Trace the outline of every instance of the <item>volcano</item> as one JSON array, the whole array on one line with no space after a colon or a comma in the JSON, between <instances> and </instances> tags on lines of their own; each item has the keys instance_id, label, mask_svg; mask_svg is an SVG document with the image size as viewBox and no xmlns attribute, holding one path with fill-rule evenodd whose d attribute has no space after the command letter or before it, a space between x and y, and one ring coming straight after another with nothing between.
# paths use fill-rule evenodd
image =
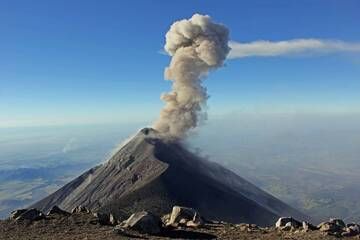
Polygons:
<instances>
[{"instance_id":1,"label":"volcano","mask_svg":"<svg viewBox=\"0 0 360 240\"><path fill-rule=\"evenodd\" d=\"M108 161L87 171L52 194L30 206L46 212L55 205L69 211L75 207L81 205L97 212L111 213L119 219L124 219L136 211L146 210L159 215L169 213L174 205L191 207L199 211L206 219L221 220L229 222L242 222L255 223L259 225L272 225L279 216L292 216L298 219L306 219L306 216L237 175L216 163L203 159L187 150L180 143L165 141L156 130L149 128L144 128L119 149Z\"/></svg>"}]
</instances>

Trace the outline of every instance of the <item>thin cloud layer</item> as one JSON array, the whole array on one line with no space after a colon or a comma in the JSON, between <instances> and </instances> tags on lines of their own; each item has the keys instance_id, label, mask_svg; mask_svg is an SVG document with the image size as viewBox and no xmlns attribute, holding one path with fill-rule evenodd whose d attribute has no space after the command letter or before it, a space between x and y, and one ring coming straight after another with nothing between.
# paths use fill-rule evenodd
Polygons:
<instances>
[{"instance_id":1,"label":"thin cloud layer","mask_svg":"<svg viewBox=\"0 0 360 240\"><path fill-rule=\"evenodd\" d=\"M230 41L229 44L231 50L228 56L229 59L232 59L248 57L264 57L283 56L287 56L309 54L320 54L342 52L360 52L360 42L346 42L338 40L305 39L292 39L294 40L277 41L279 42L267 41L263 40L246 43L242 43L234 41Z\"/></svg>"}]
</instances>

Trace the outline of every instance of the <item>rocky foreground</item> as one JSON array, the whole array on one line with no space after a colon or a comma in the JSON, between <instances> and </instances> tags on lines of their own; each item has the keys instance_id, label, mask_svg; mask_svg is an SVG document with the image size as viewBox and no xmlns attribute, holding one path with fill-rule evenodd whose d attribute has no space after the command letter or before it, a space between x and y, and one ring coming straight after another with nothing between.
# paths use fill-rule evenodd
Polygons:
<instances>
[{"instance_id":1,"label":"rocky foreground","mask_svg":"<svg viewBox=\"0 0 360 240\"><path fill-rule=\"evenodd\" d=\"M36 209L22 209L13 211L9 219L0 221L0 239L104 239L295 239L334 239L338 238L355 239L360 239L360 225L353 223L346 224L340 219L331 219L316 226L306 222L300 222L290 217L279 218L273 227L260 227L254 224L233 224L215 221L209 221L202 218L199 213L190 208L175 206L170 214L160 217L144 211L132 214L128 219L121 221L117 220L110 214L92 213L87 208L79 206L73 209L72 213L66 212L55 206L46 215Z\"/></svg>"}]
</instances>

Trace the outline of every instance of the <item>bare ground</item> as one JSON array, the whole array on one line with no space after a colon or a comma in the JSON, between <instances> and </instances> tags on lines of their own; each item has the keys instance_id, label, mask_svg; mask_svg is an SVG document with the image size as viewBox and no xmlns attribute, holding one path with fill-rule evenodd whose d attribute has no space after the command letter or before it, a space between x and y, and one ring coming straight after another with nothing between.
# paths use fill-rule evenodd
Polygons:
<instances>
[{"instance_id":1,"label":"bare ground","mask_svg":"<svg viewBox=\"0 0 360 240\"><path fill-rule=\"evenodd\" d=\"M207 224L203 227L196 229L169 229L165 230L160 234L156 236L145 235L134 232L124 232L120 234L113 231L113 226L108 226L100 225L97 221L91 214L77 213L70 216L51 216L46 219L33 222L17 222L13 220L6 220L0 221L0 240L4 239L9 240L36 239L43 240L52 239L76 240L74 239L88 240L107 239L111 240L122 239L233 239L259 240L266 239L284 239L299 240L308 239L312 240L323 239L337 239L333 236L328 236L319 231L307 232L284 232L271 228L250 228L244 227L245 225L222 223L215 223ZM345 239L360 239L358 236L350 238L348 237Z\"/></svg>"}]
</instances>

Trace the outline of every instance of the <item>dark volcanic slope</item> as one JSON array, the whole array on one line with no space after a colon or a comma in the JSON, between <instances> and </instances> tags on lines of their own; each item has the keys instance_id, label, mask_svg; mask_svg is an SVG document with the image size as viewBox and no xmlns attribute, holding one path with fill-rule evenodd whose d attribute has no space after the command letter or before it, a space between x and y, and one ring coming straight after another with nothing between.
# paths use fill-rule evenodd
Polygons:
<instances>
[{"instance_id":1,"label":"dark volcanic slope","mask_svg":"<svg viewBox=\"0 0 360 240\"><path fill-rule=\"evenodd\" d=\"M125 218L135 211L140 210L148 210L158 214L168 213L173 205L180 205L192 207L198 210L207 218L235 222L249 222L264 225L272 225L278 216L293 216L299 219L306 218L302 214L270 195L228 170L217 164L201 159L183 148L181 145L162 141L153 129L143 129L120 149L109 161L88 171L46 198L36 203L32 206L47 212L55 204L67 210L79 205L84 205L95 211L112 212L120 218Z\"/></svg>"}]
</instances>

